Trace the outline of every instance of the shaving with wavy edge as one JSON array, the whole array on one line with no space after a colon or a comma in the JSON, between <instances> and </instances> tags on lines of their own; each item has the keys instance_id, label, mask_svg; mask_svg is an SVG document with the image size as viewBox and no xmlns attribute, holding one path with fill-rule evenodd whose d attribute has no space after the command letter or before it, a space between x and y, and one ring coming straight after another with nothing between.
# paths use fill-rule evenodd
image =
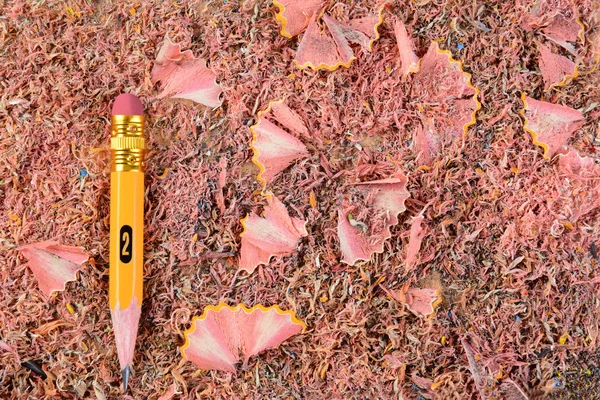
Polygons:
<instances>
[{"instance_id":1,"label":"shaving with wavy edge","mask_svg":"<svg viewBox=\"0 0 600 400\"><path fill-rule=\"evenodd\" d=\"M445 141L466 137L468 130L476 121L476 113L481 109L481 104L478 99L479 91L471 82L471 75L463 71L462 63L452 58L451 52L447 50L441 50L438 43L433 41L426 54L420 61L420 67L414 76L414 87L416 91L415 101L422 123L416 134L414 148L419 158L419 162L428 165L432 162L432 158L438 153Z\"/></svg>"},{"instance_id":2,"label":"shaving with wavy edge","mask_svg":"<svg viewBox=\"0 0 600 400\"><path fill-rule=\"evenodd\" d=\"M83 268L82 266L90 257L83 248L63 245L56 241L45 241L26 245L17 248L29 261L28 265L33 272L41 290L48 298L55 291L61 291L65 290L66 283L76 279L77 272Z\"/></svg>"},{"instance_id":3,"label":"shaving with wavy edge","mask_svg":"<svg viewBox=\"0 0 600 400\"><path fill-rule=\"evenodd\" d=\"M352 19L347 23L343 23L327 15L323 15L322 19L327 29L323 33L319 27L320 15L317 11L323 3L319 1L300 2L289 0L282 1L274 0L274 4L280 9L275 18L281 23L281 34L286 37L294 37L306 29L297 50L294 62L299 69L310 68L314 70L319 70L323 69L332 71L342 66L348 68L356 57L349 43L359 44L366 51L371 52L373 43L380 37L378 29L383 21L383 7L379 8L377 15Z\"/></svg>"},{"instance_id":4,"label":"shaving with wavy edge","mask_svg":"<svg viewBox=\"0 0 600 400\"><path fill-rule=\"evenodd\" d=\"M534 3L530 12L525 14L525 20L521 26L528 31L539 29L545 37L562 47L574 56L578 57L578 50L576 46L583 44L584 40L585 26L581 20L577 9L571 1L559 2L547 0L540 0Z\"/></svg>"},{"instance_id":5,"label":"shaving with wavy edge","mask_svg":"<svg viewBox=\"0 0 600 400\"><path fill-rule=\"evenodd\" d=\"M275 18L280 22L281 26L280 34L285 37L291 38L299 34L307 27L312 16L324 4L324 0L273 0L273 3L279 10Z\"/></svg>"},{"instance_id":6,"label":"shaving with wavy edge","mask_svg":"<svg viewBox=\"0 0 600 400\"><path fill-rule=\"evenodd\" d=\"M236 369L235 364L242 360L245 367L250 357L269 349L276 347L289 338L306 330L306 324L298 319L293 311L284 311L276 305L268 307L259 304L249 308L242 304L232 307L223 302L216 306L207 306L201 316L193 318L192 325L185 333L185 343L180 349L182 356L193 363L197 368L205 370L217 370L235 373Z\"/></svg>"},{"instance_id":7,"label":"shaving with wavy edge","mask_svg":"<svg viewBox=\"0 0 600 400\"><path fill-rule=\"evenodd\" d=\"M257 123L250 127L253 137L251 147L254 153L252 160L259 168L257 179L263 184L263 188L279 173L289 166L292 162L300 158L308 157L309 153L305 145L288 131L292 132L296 135L308 135L308 129L299 116L292 110L284 104L285 99L270 102L265 111L260 111L257 116ZM270 118L288 130L284 130L271 121Z\"/></svg>"},{"instance_id":8,"label":"shaving with wavy edge","mask_svg":"<svg viewBox=\"0 0 600 400\"><path fill-rule=\"evenodd\" d=\"M538 47L540 54L539 64L544 82L544 90L547 91L555 87L559 87L563 86L578 76L578 66L573 62L567 58L558 54L553 53L548 47L542 44L538 43Z\"/></svg>"},{"instance_id":9,"label":"shaving with wavy edge","mask_svg":"<svg viewBox=\"0 0 600 400\"><path fill-rule=\"evenodd\" d=\"M577 130L581 128L585 121L583 114L579 111L566 106L535 100L522 93L523 108L520 112L524 120L524 130L531 134L533 144L539 146L544 150L543 157L549 159L558 153L557 152L565 147L568 141Z\"/></svg>"},{"instance_id":10,"label":"shaving with wavy edge","mask_svg":"<svg viewBox=\"0 0 600 400\"><path fill-rule=\"evenodd\" d=\"M343 201L338 210L338 234L342 256L342 262L353 265L360 260L369 260L374 253L380 253L384 251L384 242L391 237L390 227L398 223L398 215L406 210L404 202L411 195L407 190L407 177L401 173L397 173L394 177L386 179L349 185L352 190L359 192L366 196L371 205L372 213L368 211L369 225L354 217L351 210L360 210L365 208L366 204L353 204Z\"/></svg>"},{"instance_id":11,"label":"shaving with wavy edge","mask_svg":"<svg viewBox=\"0 0 600 400\"><path fill-rule=\"evenodd\" d=\"M268 205L264 208L264 215L260 216L253 212L240 221L244 229L241 235L241 244L239 268L251 274L259 264L268 264L271 257L289 255L295 251L301 238L308 235L306 228L306 220L290 217L284 204L273 195L267 194Z\"/></svg>"}]
</instances>

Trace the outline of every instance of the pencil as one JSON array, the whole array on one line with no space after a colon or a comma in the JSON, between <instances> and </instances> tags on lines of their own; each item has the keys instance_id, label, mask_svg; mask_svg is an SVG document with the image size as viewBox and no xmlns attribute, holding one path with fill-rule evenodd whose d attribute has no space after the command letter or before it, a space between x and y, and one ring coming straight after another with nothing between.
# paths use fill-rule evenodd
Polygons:
<instances>
[{"instance_id":1,"label":"pencil","mask_svg":"<svg viewBox=\"0 0 600 400\"><path fill-rule=\"evenodd\" d=\"M132 372L133 358L140 316L143 293L143 259L144 165L143 158L145 146L143 105L136 96L129 94L120 94L114 102L112 111L111 148L110 229L110 254L109 299L117 352L122 373L123 389L127 390L129 378Z\"/></svg>"}]
</instances>

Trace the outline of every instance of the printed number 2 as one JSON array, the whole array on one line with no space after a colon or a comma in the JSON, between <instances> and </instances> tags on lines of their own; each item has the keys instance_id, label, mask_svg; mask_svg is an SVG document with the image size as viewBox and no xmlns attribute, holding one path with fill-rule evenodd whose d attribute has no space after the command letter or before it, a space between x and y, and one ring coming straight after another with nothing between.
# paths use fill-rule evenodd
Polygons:
<instances>
[{"instance_id":1,"label":"printed number 2","mask_svg":"<svg viewBox=\"0 0 600 400\"><path fill-rule=\"evenodd\" d=\"M130 262L132 258L132 230L131 226L127 225L123 225L120 230L120 251L119 253L120 261L126 264Z\"/></svg>"},{"instance_id":2,"label":"printed number 2","mask_svg":"<svg viewBox=\"0 0 600 400\"><path fill-rule=\"evenodd\" d=\"M130 254L129 249L128 249L130 241L130 237L129 232L124 231L123 234L122 240L124 241L122 252L123 255L125 256L129 256Z\"/></svg>"}]
</instances>

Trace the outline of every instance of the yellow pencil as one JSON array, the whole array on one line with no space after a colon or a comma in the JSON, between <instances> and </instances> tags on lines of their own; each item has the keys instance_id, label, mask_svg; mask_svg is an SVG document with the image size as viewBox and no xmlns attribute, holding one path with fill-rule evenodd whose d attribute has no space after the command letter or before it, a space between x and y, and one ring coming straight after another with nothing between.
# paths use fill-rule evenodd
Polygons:
<instances>
[{"instance_id":1,"label":"yellow pencil","mask_svg":"<svg viewBox=\"0 0 600 400\"><path fill-rule=\"evenodd\" d=\"M109 300L118 356L122 374L124 390L127 390L130 375L140 316L143 293L143 267L144 185L143 158L145 146L143 106L136 96L122 93L115 101L112 112L111 154L110 225L110 257Z\"/></svg>"}]
</instances>

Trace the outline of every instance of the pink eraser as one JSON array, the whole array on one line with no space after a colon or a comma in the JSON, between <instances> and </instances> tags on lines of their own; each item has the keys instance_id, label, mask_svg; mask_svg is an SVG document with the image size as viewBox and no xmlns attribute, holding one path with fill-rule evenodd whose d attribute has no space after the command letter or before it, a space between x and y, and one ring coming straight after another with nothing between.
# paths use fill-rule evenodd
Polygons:
<instances>
[{"instance_id":1,"label":"pink eraser","mask_svg":"<svg viewBox=\"0 0 600 400\"><path fill-rule=\"evenodd\" d=\"M143 106L139 98L134 95L130 94L121 94L115 99L112 110L112 115L136 115L143 116L144 112Z\"/></svg>"}]
</instances>

